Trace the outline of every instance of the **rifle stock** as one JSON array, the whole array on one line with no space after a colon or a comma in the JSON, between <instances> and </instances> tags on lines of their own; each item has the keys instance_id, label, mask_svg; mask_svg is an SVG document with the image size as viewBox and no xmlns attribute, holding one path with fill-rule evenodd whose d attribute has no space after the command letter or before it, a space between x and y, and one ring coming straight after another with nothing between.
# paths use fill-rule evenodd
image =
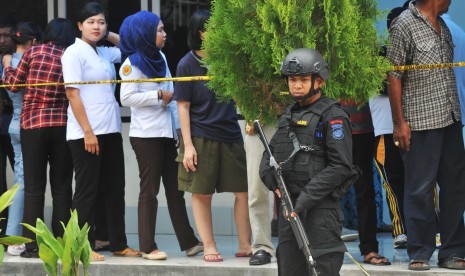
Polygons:
<instances>
[{"instance_id":1,"label":"rifle stock","mask_svg":"<svg viewBox=\"0 0 465 276\"><path fill-rule=\"evenodd\" d=\"M278 187L281 194L281 205L283 209L283 212L287 213L288 219L291 225L294 235L296 238L299 248L302 250L307 261L307 265L309 269L310 275L318 276L316 269L316 263L313 258L310 251L310 245L305 230L298 214L296 217L291 217L291 213L294 209L294 207L281 172L281 168L275 159L271 151L266 137L261 127L259 120L254 120L254 127L256 132L264 146L264 147L270 158L270 165L273 169L275 178L278 184Z\"/></svg>"}]
</instances>

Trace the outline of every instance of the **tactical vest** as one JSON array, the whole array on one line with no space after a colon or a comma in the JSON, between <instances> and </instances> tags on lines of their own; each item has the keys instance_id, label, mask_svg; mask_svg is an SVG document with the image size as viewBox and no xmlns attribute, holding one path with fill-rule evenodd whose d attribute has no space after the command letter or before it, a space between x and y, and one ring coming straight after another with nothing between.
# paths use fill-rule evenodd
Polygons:
<instances>
[{"instance_id":1,"label":"tactical vest","mask_svg":"<svg viewBox=\"0 0 465 276\"><path fill-rule=\"evenodd\" d=\"M273 146L273 153L276 160L281 166L282 174L291 193L299 193L306 184L317 174L325 168L328 164L326 156L326 147L324 137L317 142L315 138L316 129L324 112L339 103L329 98L323 97L315 103L304 109L294 112L291 110L293 106L288 107L280 118L278 125L278 129L275 135L275 142ZM325 134L324 128L322 133Z\"/></svg>"}]
</instances>

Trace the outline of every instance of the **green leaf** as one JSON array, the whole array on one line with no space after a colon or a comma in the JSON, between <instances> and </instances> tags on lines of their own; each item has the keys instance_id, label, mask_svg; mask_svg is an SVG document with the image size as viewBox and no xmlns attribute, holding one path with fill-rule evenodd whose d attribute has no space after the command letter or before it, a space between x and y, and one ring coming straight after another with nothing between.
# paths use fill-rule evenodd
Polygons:
<instances>
[{"instance_id":1,"label":"green leaf","mask_svg":"<svg viewBox=\"0 0 465 276\"><path fill-rule=\"evenodd\" d=\"M29 230L34 233L36 234L40 234L43 232L41 231L35 227L29 224L25 223L20 223L24 226Z\"/></svg>"},{"instance_id":2,"label":"green leaf","mask_svg":"<svg viewBox=\"0 0 465 276\"><path fill-rule=\"evenodd\" d=\"M65 243L62 237L57 237L57 241L59 242L62 247L64 247Z\"/></svg>"},{"instance_id":3,"label":"green leaf","mask_svg":"<svg viewBox=\"0 0 465 276\"><path fill-rule=\"evenodd\" d=\"M92 250L89 241L86 239L82 245L81 249L80 258L81 263L82 261L84 271L87 271L90 264L92 260Z\"/></svg>"},{"instance_id":4,"label":"green leaf","mask_svg":"<svg viewBox=\"0 0 465 276\"><path fill-rule=\"evenodd\" d=\"M66 244L64 248L62 258L61 257L62 265L62 275L71 275L72 267L74 266L74 262L73 257L71 254L71 246L70 246L67 241Z\"/></svg>"},{"instance_id":5,"label":"green leaf","mask_svg":"<svg viewBox=\"0 0 465 276\"><path fill-rule=\"evenodd\" d=\"M1 243L0 245L0 267L2 266L4 257L4 247Z\"/></svg>"},{"instance_id":6,"label":"green leaf","mask_svg":"<svg viewBox=\"0 0 465 276\"><path fill-rule=\"evenodd\" d=\"M79 233L79 229L77 211L75 210L71 212L71 216L66 227L64 232L63 239L65 244L63 252L62 263L63 267L62 271L63 275L66 275L77 269L76 265L78 268L80 255L79 250L79 245L77 239Z\"/></svg>"},{"instance_id":7,"label":"green leaf","mask_svg":"<svg viewBox=\"0 0 465 276\"><path fill-rule=\"evenodd\" d=\"M43 243L44 243L60 258L63 253L63 248L62 246L54 236L52 232L48 229L47 225L40 219L37 219L36 226L41 232L40 235L36 233L36 237L37 241L38 244Z\"/></svg>"},{"instance_id":8,"label":"green leaf","mask_svg":"<svg viewBox=\"0 0 465 276\"><path fill-rule=\"evenodd\" d=\"M52 249L50 249L45 243L39 245L39 256L43 262L44 268L46 271L48 275L50 275L54 276L58 275L58 256L54 253Z\"/></svg>"},{"instance_id":9,"label":"green leaf","mask_svg":"<svg viewBox=\"0 0 465 276\"><path fill-rule=\"evenodd\" d=\"M19 188L19 184L16 184L13 186L8 190L0 196L0 212L1 212L5 209L11 204L14 197L14 196Z\"/></svg>"},{"instance_id":10,"label":"green leaf","mask_svg":"<svg viewBox=\"0 0 465 276\"><path fill-rule=\"evenodd\" d=\"M0 238L0 242L1 244L10 245L18 244L27 243L31 242L32 240L28 238L17 236L7 236L9 237L4 237Z\"/></svg>"}]
</instances>

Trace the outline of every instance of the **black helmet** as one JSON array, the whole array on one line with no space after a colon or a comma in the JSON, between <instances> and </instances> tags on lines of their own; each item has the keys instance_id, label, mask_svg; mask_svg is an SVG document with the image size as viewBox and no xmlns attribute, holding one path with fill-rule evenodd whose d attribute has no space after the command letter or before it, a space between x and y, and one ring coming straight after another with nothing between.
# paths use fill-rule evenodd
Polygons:
<instances>
[{"instance_id":1,"label":"black helmet","mask_svg":"<svg viewBox=\"0 0 465 276\"><path fill-rule=\"evenodd\" d=\"M329 68L329 64L325 60L321 53L316 50L308 48L299 48L290 52L286 57L282 63L280 70L283 76L310 75L316 74L320 76L323 80L328 80L330 73Z\"/></svg>"}]
</instances>

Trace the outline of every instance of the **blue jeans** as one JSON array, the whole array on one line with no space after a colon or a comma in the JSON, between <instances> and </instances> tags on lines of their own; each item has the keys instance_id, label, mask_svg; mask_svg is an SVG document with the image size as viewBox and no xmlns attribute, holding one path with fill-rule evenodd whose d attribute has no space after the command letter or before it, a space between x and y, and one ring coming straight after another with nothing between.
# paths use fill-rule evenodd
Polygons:
<instances>
[{"instance_id":1,"label":"blue jeans","mask_svg":"<svg viewBox=\"0 0 465 276\"><path fill-rule=\"evenodd\" d=\"M14 183L20 185L18 190L13 199L13 203L9 206L8 222L7 226L6 235L10 236L13 235L22 235L22 228L21 223L23 219L24 201L24 180L23 163L21 146L20 135L18 134L10 134L11 140L12 145L14 150Z\"/></svg>"}]
</instances>

